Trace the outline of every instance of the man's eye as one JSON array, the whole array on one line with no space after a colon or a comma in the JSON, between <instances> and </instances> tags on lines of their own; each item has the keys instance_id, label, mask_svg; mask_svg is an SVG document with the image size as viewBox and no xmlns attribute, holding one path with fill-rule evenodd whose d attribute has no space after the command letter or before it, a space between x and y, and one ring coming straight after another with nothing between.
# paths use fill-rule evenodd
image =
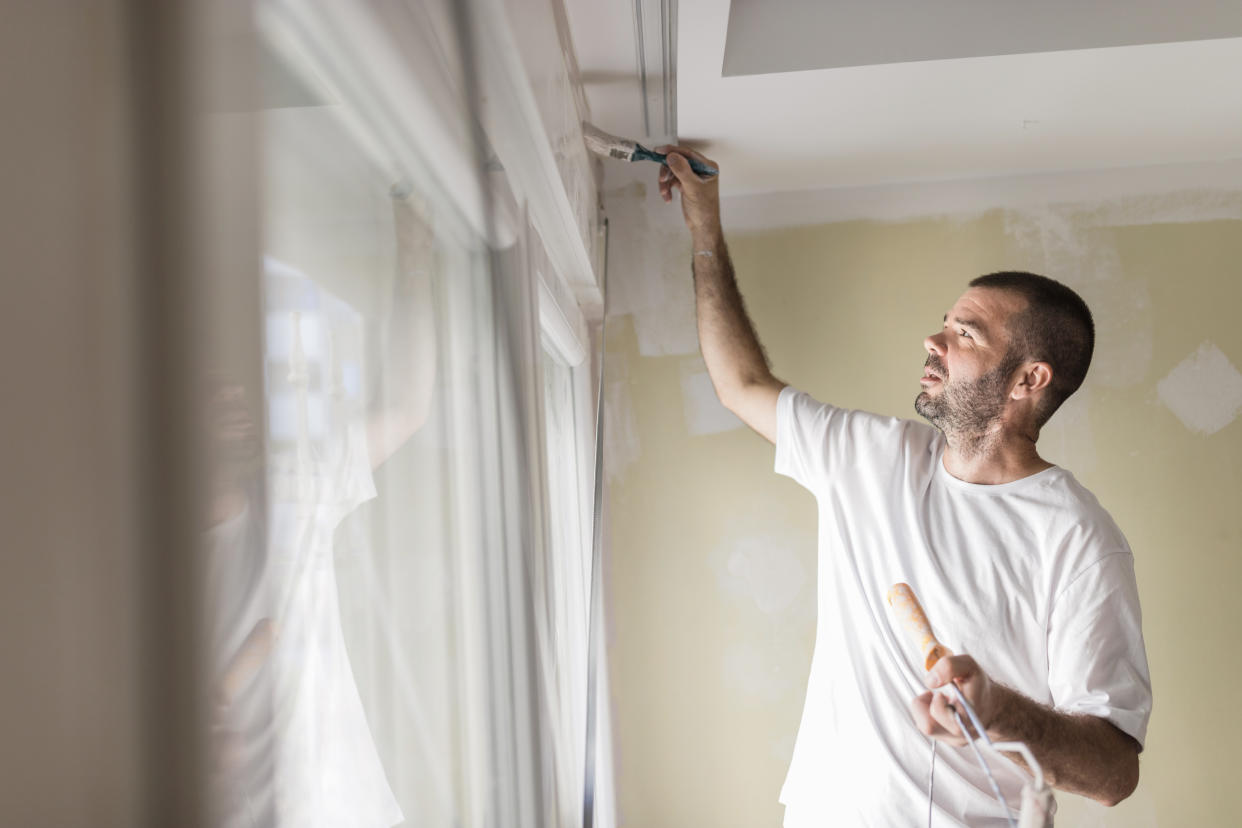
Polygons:
<instances>
[{"instance_id":1,"label":"man's eye","mask_svg":"<svg viewBox=\"0 0 1242 828\"><path fill-rule=\"evenodd\" d=\"M967 338L972 338L969 333L965 330L964 329L960 329L959 331L959 335L964 337Z\"/></svg>"}]
</instances>

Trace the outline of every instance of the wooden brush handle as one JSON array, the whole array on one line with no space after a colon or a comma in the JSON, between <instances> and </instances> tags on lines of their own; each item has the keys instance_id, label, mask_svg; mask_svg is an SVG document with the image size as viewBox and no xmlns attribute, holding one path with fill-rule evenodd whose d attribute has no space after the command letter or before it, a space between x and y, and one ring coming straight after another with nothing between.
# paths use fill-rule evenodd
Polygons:
<instances>
[{"instance_id":1,"label":"wooden brush handle","mask_svg":"<svg viewBox=\"0 0 1242 828\"><path fill-rule=\"evenodd\" d=\"M911 587L904 583L896 583L887 593L888 603L925 659L925 669L930 670L941 657L952 654L949 650L937 641L925 614Z\"/></svg>"}]
</instances>

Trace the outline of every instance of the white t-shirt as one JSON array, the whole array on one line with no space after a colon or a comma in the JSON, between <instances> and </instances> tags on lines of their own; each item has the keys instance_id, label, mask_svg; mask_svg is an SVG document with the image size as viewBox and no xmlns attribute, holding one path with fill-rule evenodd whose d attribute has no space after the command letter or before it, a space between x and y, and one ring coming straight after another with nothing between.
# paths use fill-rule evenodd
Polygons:
<instances>
[{"instance_id":1,"label":"white t-shirt","mask_svg":"<svg viewBox=\"0 0 1242 828\"><path fill-rule=\"evenodd\" d=\"M952 477L942 466L944 439L940 430L917 422L834 408L786 386L778 398L775 470L796 480L816 496L819 508L817 633L805 705L792 761L781 795L787 828L814 826L906 826L926 824L930 740L916 729L910 710L911 700L924 690L922 660L887 606L886 593L895 582L909 583L921 601L938 639L957 654L970 654L990 677L1058 710L1102 716L1142 743L1152 703L1132 556L1124 536L1098 502L1070 473L1058 466L1001 486L970 484ZM1004 825L1003 815L970 749L938 746L934 800L935 824ZM992 754L988 762L1010 806L1016 809L1027 774L1008 759Z\"/></svg>"},{"instance_id":2,"label":"white t-shirt","mask_svg":"<svg viewBox=\"0 0 1242 828\"><path fill-rule=\"evenodd\" d=\"M212 712L210 737L211 824L223 828L253 828L275 824L274 797L271 782L276 763L276 735L272 726L271 675L265 660L256 665L251 673L231 688L233 694L226 705L221 705L219 693L232 664L257 626L272 615L272 601L266 569L263 523L257 516L249 498L239 513L206 531L202 545L205 555L203 575Z\"/></svg>"}]
</instances>

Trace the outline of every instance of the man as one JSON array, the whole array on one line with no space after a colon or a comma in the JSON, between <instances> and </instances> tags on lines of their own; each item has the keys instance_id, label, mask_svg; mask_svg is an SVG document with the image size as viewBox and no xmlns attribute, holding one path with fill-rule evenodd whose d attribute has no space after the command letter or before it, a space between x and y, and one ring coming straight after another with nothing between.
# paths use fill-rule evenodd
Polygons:
<instances>
[{"instance_id":1,"label":"man","mask_svg":"<svg viewBox=\"0 0 1242 828\"><path fill-rule=\"evenodd\" d=\"M719 165L684 147L664 147L670 155L658 181L665 202L679 189L684 217L692 236L697 318L702 354L721 402L776 447L776 468L814 492L819 504L819 618L806 704L789 773L782 791L786 826L921 824L931 810L935 824L1005 825L1005 817L955 720L951 695L928 690L956 682L993 740L1026 742L1052 786L1113 805L1133 792L1152 699L1131 555L1124 537L1093 496L1066 471L1043 460L1035 448L1041 425L1084 380L1093 344L1092 318L1081 298L1061 284L1029 273L1003 273L977 278L946 314L940 331L923 340L928 355L915 408L936 427L818 404L772 375L737 288L719 220L718 178L699 179L683 156ZM926 673L884 604L889 586L910 582L943 642L954 652ZM1028 776L1019 757L992 757L989 764L1008 803L1015 808ZM928 775L936 744L933 804L928 804Z\"/></svg>"}]
</instances>

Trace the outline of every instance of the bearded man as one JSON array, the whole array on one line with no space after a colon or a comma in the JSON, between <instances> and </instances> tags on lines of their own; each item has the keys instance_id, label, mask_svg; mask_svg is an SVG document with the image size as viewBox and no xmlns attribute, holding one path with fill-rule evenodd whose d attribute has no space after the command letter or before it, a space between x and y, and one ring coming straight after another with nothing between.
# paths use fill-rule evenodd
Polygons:
<instances>
[{"instance_id":1,"label":"bearded man","mask_svg":"<svg viewBox=\"0 0 1242 828\"><path fill-rule=\"evenodd\" d=\"M819 614L808 691L793 758L780 798L787 828L833 825L909 826L931 815L937 825L1007 825L1007 818L960 730L951 695L933 690L954 684L970 703L991 741L1024 741L1053 787L1113 805L1134 791L1151 705L1151 690L1131 551L1122 533L1093 495L1066 470L1041 459L1036 447L1040 429L1086 377L1095 338L1091 313L1076 292L1049 278L1021 271L977 277L945 315L940 330L923 340L927 355L915 408L931 425L822 404L773 376L737 289L719 218L718 177L701 178L691 170L687 156L720 167L687 147L662 147L670 155L658 181L665 202L678 190L692 239L697 321L702 354L721 403L776 447L775 468L814 493L819 505ZM897 581L912 584L951 652L925 673L887 611L885 593ZM1009 754L990 763L1003 799L1015 805L1030 776L1020 757ZM935 783L929 803L928 773L936 746Z\"/></svg>"}]
</instances>

